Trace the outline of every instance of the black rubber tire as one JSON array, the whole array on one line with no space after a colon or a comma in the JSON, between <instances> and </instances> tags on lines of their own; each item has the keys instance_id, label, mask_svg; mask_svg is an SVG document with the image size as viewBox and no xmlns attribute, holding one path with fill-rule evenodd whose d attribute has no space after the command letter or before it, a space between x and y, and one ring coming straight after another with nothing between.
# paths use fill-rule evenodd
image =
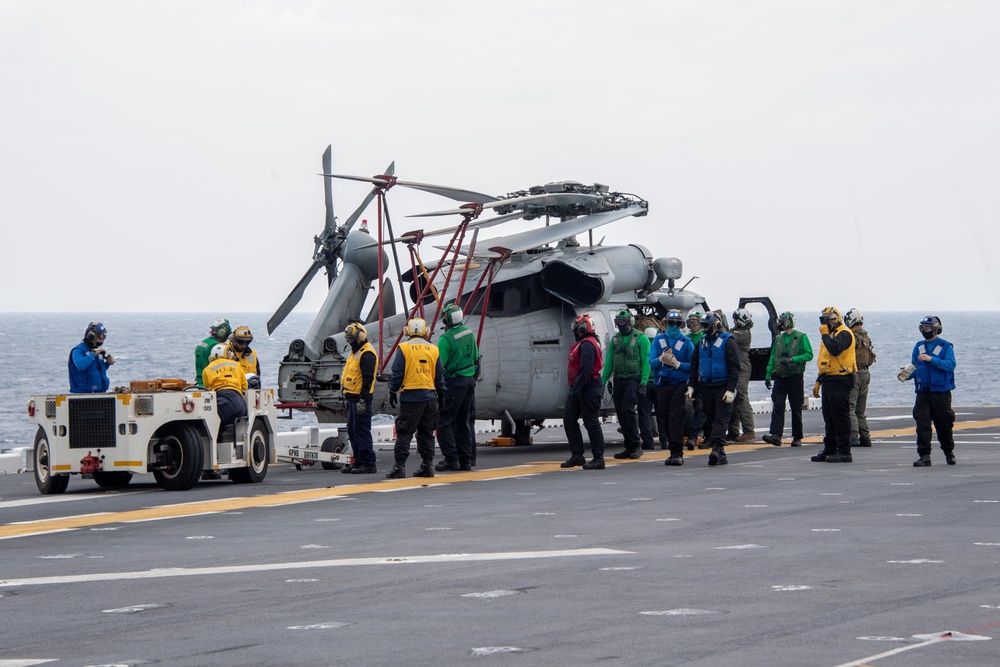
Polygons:
<instances>
[{"instance_id":1,"label":"black rubber tire","mask_svg":"<svg viewBox=\"0 0 1000 667\"><path fill-rule=\"evenodd\" d=\"M244 468L234 468L229 470L229 478L235 483L241 484L248 483L258 483L264 480L268 470L270 450L269 437L267 430L260 421L256 421L251 431L247 453L248 466Z\"/></svg>"},{"instance_id":2,"label":"black rubber tire","mask_svg":"<svg viewBox=\"0 0 1000 667\"><path fill-rule=\"evenodd\" d=\"M154 477L158 485L165 490L172 491L187 490L193 487L201 477L204 458L200 437L194 427L182 422L165 426L161 431L159 447L166 447L174 464L169 470L154 470Z\"/></svg>"},{"instance_id":3,"label":"black rubber tire","mask_svg":"<svg viewBox=\"0 0 1000 667\"><path fill-rule=\"evenodd\" d=\"M344 442L339 442L334 438L331 437L326 439L321 446L321 451L339 453L343 451L345 447ZM342 464L330 462L322 461L321 465L324 470L338 470L342 468Z\"/></svg>"},{"instance_id":4,"label":"black rubber tire","mask_svg":"<svg viewBox=\"0 0 1000 667\"><path fill-rule=\"evenodd\" d=\"M47 434L40 425L34 441L33 456L34 479L39 492L46 495L63 493L67 488L69 480L69 475L52 475L50 469L50 451Z\"/></svg>"},{"instance_id":5,"label":"black rubber tire","mask_svg":"<svg viewBox=\"0 0 1000 667\"><path fill-rule=\"evenodd\" d=\"M103 488L118 488L127 486L130 482L132 477L132 473L125 471L99 471L92 474L96 484Z\"/></svg>"}]
</instances>

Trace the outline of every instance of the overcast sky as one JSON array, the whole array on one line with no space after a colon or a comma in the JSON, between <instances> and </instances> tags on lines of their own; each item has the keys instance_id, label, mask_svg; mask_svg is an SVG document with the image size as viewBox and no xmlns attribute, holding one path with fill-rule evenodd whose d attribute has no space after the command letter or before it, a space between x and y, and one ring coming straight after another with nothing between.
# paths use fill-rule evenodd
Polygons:
<instances>
[{"instance_id":1,"label":"overcast sky","mask_svg":"<svg viewBox=\"0 0 1000 667\"><path fill-rule=\"evenodd\" d=\"M1000 309L1000 191L1000 2L759 1L583 0L275 2L72 2L0 0L0 219L3 241L1 311L274 311L305 270L324 219L321 153L332 143L334 172L374 175L395 159L398 178L465 187L497 195L556 180L600 182L649 200L650 213L596 231L609 244L640 242L656 256L677 256L711 306L732 309L740 295L770 295L779 308L943 311ZM452 201L394 188L388 195L397 231L419 226L403 215L453 206ZM337 216L347 218L369 189L359 183L335 182ZM299 308L316 311L326 291L321 275Z\"/></svg>"}]
</instances>

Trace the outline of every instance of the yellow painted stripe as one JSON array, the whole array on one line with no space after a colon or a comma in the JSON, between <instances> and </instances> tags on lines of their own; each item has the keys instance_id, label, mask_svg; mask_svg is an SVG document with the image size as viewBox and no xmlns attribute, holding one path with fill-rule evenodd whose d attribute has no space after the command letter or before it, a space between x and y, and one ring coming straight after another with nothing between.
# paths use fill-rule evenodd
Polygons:
<instances>
[{"instance_id":1,"label":"yellow painted stripe","mask_svg":"<svg viewBox=\"0 0 1000 667\"><path fill-rule=\"evenodd\" d=\"M63 471L63 470L67 471L71 470L71 464L63 464L61 465L53 465L52 468L53 471Z\"/></svg>"},{"instance_id":2,"label":"yellow painted stripe","mask_svg":"<svg viewBox=\"0 0 1000 667\"><path fill-rule=\"evenodd\" d=\"M412 478L376 481L337 488L320 488L251 497L238 497L104 514L62 518L35 522L0 526L0 539L61 530L70 530L108 524L161 519L324 500L359 494L465 482L500 479L561 471L559 461L538 461L515 466L477 471L456 472L431 478ZM656 452L644 452L643 459L606 459L609 467L653 460L663 460L669 456L668 452L660 450ZM955 426L956 430L962 430L1000 426L1000 418L973 422L963 422ZM755 443L736 445L729 443L726 448L731 451L748 451L771 448L768 443ZM913 433L913 428L872 432L872 436L883 437ZM707 456L710 450L686 451L685 456ZM812 438L807 441L821 441L821 438Z\"/></svg>"},{"instance_id":3,"label":"yellow painted stripe","mask_svg":"<svg viewBox=\"0 0 1000 667\"><path fill-rule=\"evenodd\" d=\"M140 467L144 465L143 461L136 460L138 461L114 461L112 466L119 467Z\"/></svg>"}]
</instances>

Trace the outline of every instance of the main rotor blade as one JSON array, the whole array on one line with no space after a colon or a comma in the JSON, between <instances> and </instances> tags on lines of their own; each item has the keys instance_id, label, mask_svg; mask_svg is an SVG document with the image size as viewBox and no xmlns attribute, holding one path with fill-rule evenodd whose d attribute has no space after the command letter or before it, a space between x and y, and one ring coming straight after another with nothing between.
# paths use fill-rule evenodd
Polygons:
<instances>
[{"instance_id":1,"label":"main rotor blade","mask_svg":"<svg viewBox=\"0 0 1000 667\"><path fill-rule=\"evenodd\" d=\"M482 203L499 201L497 197L464 189L417 182L396 180L394 184L400 186L424 191L446 197L457 201ZM369 177L326 173L324 175L331 178L368 182L381 187L387 185L390 181L381 175ZM392 172L387 172L383 175L393 176Z\"/></svg>"},{"instance_id":2,"label":"main rotor blade","mask_svg":"<svg viewBox=\"0 0 1000 667\"><path fill-rule=\"evenodd\" d=\"M267 331L269 335L277 328L298 303L301 299L309 283L323 264L315 260L290 293L267 322Z\"/></svg>"},{"instance_id":3,"label":"main rotor blade","mask_svg":"<svg viewBox=\"0 0 1000 667\"><path fill-rule=\"evenodd\" d=\"M335 228L335 219L333 207L332 186L332 181L328 178L324 178L325 210L326 214L324 231L323 235L324 237L332 233ZM322 161L324 174L329 174L331 170L332 145L329 144L323 155Z\"/></svg>"},{"instance_id":4,"label":"main rotor blade","mask_svg":"<svg viewBox=\"0 0 1000 667\"><path fill-rule=\"evenodd\" d=\"M523 217L525 212L519 211L484 220L477 220L469 223L468 228L485 228ZM453 226L444 229L427 231L422 234L425 238L453 233L459 229L459 226ZM383 242L384 244L398 241L403 242L407 242L416 237L407 233L394 239L390 239Z\"/></svg>"},{"instance_id":5,"label":"main rotor blade","mask_svg":"<svg viewBox=\"0 0 1000 667\"><path fill-rule=\"evenodd\" d=\"M600 201L603 198L598 195L579 193L547 193L549 194L533 195L482 203L483 208L497 208L506 206L543 208L553 206L583 205ZM469 207L453 209L412 215L407 217L425 217L460 214L464 215L469 213Z\"/></svg>"},{"instance_id":6,"label":"main rotor blade","mask_svg":"<svg viewBox=\"0 0 1000 667\"><path fill-rule=\"evenodd\" d=\"M477 241L476 257L497 257L496 253L489 250L489 248L500 246L514 253L523 251L576 235L589 230L627 217L646 213L647 209L640 206L631 206L623 209L599 213L507 236ZM458 251L462 254L468 254L469 246L465 245Z\"/></svg>"},{"instance_id":7,"label":"main rotor blade","mask_svg":"<svg viewBox=\"0 0 1000 667\"><path fill-rule=\"evenodd\" d=\"M343 226L343 230L345 237L350 230L363 213L380 190L377 186L368 194L361 204L347 220ZM395 164L393 160L387 168L385 174L391 177L394 173ZM372 182L381 181L383 184L388 182L383 179L366 179ZM355 180L367 180L356 176Z\"/></svg>"}]
</instances>

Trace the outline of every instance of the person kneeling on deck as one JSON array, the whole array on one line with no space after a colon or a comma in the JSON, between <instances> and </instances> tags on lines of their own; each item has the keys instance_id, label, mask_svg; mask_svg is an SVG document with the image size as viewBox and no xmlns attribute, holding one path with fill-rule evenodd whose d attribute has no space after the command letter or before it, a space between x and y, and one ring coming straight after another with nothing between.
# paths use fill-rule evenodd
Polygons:
<instances>
[{"instance_id":1,"label":"person kneeling on deck","mask_svg":"<svg viewBox=\"0 0 1000 667\"><path fill-rule=\"evenodd\" d=\"M394 449L395 465L385 477L390 478L405 478L405 462L409 455L411 439L416 432L418 453L423 461L413 477L433 477L434 436L438 415L445 398L444 370L440 360L438 348L426 340L429 334L426 322L420 318L413 318L408 321L405 332L409 339L400 344L392 365L392 374L389 386L389 399L391 408L400 407L396 421L396 439Z\"/></svg>"}]
</instances>

